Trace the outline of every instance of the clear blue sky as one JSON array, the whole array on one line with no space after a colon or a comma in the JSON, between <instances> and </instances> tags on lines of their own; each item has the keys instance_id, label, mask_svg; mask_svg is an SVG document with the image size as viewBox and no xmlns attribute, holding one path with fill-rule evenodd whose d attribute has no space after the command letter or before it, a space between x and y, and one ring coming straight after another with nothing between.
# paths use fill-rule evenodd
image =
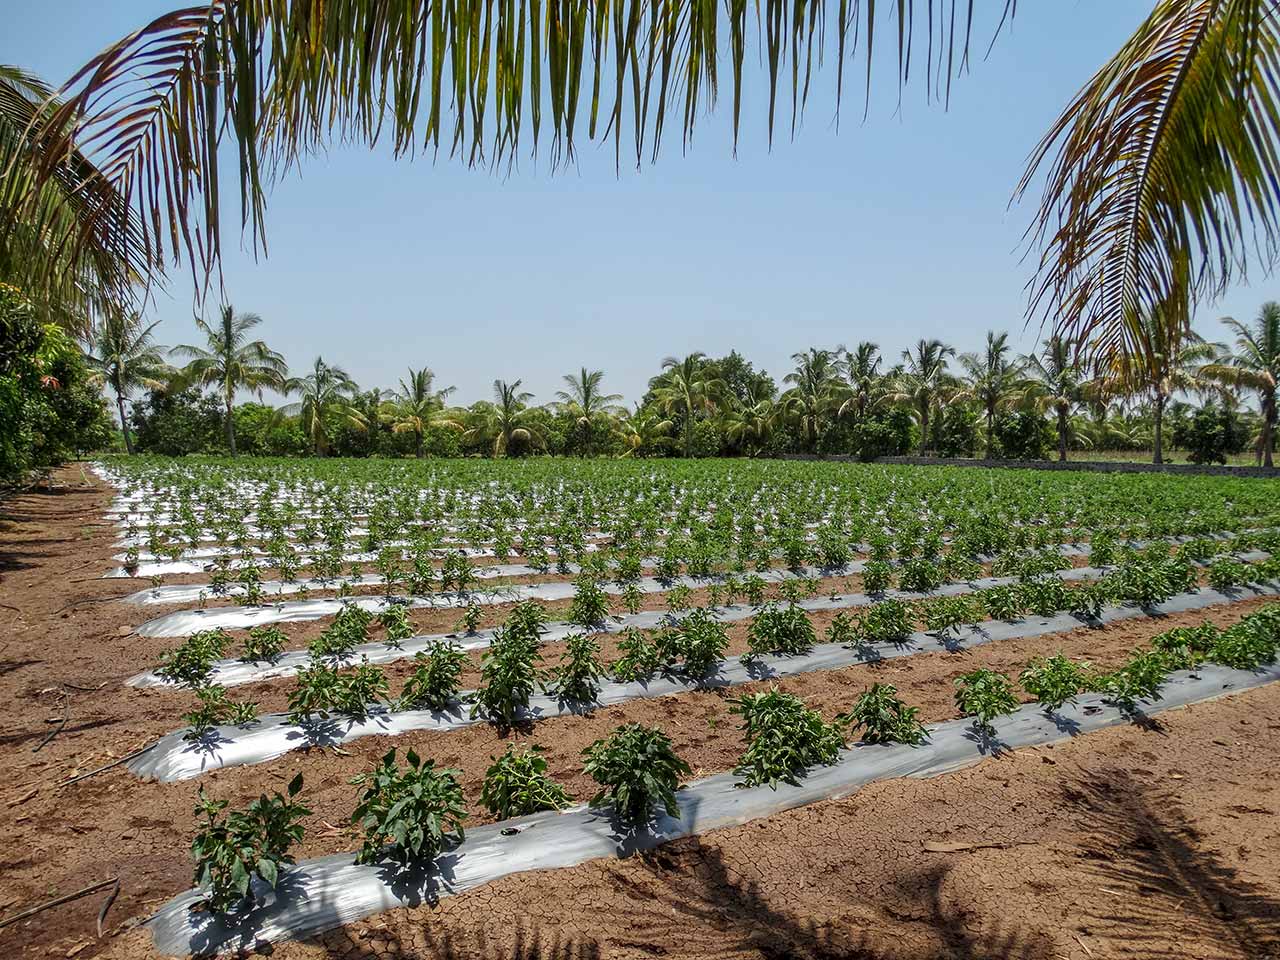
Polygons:
<instances>
[{"instance_id":1,"label":"clear blue sky","mask_svg":"<svg viewBox=\"0 0 1280 960\"><path fill-rule=\"evenodd\" d=\"M407 365L429 365L464 404L488 397L493 378L522 378L540 403L551 400L563 374L584 365L606 370L608 387L635 401L666 355L702 350L717 356L735 348L780 380L798 349L871 339L892 359L917 338L937 336L963 350L976 349L987 328L1010 329L1021 350L1033 347L1038 330L1024 330L1024 285L1030 273L1019 246L1032 209L1007 205L1026 156L1071 95L1122 42L1151 6L1151 0L1058 0L1020 5L1018 17L985 62L983 32L972 71L955 85L950 111L926 104L922 87L909 88L898 112L892 69L879 71L870 118L861 122L861 88L849 94L838 133L834 128L831 63L794 140L783 131L769 151L763 123L762 67L749 77L738 158L731 155L727 85L721 110L701 125L687 156L673 137L657 164L615 173L612 146L581 141L576 167L558 172L526 158L510 177L444 159L392 162L386 150L335 149L275 188L268 207L269 257L257 261L229 235L225 274L230 302L265 317L264 335L301 372L318 353L347 369L363 386L394 386ZM23 65L58 83L109 42L179 4L172 0L58 0L53 5L12 4L0 40L0 61ZM179 273L152 312L166 345L194 339L189 276ZM1260 301L1278 294L1261 281L1200 312L1197 329L1220 340L1219 315L1251 318Z\"/></svg>"}]
</instances>

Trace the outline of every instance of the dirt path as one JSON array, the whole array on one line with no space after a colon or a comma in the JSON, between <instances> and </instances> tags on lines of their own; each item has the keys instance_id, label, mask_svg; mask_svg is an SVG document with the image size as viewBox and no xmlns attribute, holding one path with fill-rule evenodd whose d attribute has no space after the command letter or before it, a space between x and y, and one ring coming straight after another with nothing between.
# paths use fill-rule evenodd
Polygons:
<instances>
[{"instance_id":1,"label":"dirt path","mask_svg":"<svg viewBox=\"0 0 1280 960\"><path fill-rule=\"evenodd\" d=\"M280 957L752 956L957 957L1280 957L1280 794L1280 690L1268 689L1166 716L1160 730L1117 729L1054 748L1030 751L934 781L882 783L849 798L668 846L650 857L511 878L429 908L377 917L314 943L276 946ZM0 729L0 819L8 842L0 856L0 917L118 873L123 881L103 942L93 938L100 894L0 931L0 956L148 957L149 940L129 926L188 884L196 784L239 804L303 771L311 816L299 857L335 852L356 845L344 824L355 795L347 781L391 746L410 747L459 768L473 809L484 770L504 741L488 728L357 741L346 756L315 750L177 785L144 784L119 768L58 792L57 781L103 764L180 725L183 694L122 689L119 681L155 661L153 643L128 634L139 610L106 601L137 585L93 580L110 564L112 532L97 520L110 492L70 467L54 478L65 486L0 503L0 693L10 705ZM1180 617L1026 641L995 642L959 655L940 653L794 678L781 684L830 716L876 678L888 680L931 721L951 718L951 679L979 664L1013 672L1034 655L1059 649L1107 665ZM742 746L723 695L705 692L626 705L544 724L517 736L546 744L552 769L580 797L591 792L577 757L581 748L626 719L662 724L699 775L732 767ZM937 840L1024 845L926 854L921 844ZM236 689L276 706L288 684L278 683ZM1231 622L1257 603L1206 612L1216 622ZM64 715L68 722L39 752L37 747Z\"/></svg>"}]
</instances>

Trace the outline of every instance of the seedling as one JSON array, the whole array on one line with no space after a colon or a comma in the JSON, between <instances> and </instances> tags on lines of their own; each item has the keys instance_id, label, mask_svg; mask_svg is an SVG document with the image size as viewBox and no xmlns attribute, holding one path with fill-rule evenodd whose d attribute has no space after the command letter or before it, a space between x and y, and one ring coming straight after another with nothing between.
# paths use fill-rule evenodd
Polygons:
<instances>
[{"instance_id":1,"label":"seedling","mask_svg":"<svg viewBox=\"0 0 1280 960\"><path fill-rule=\"evenodd\" d=\"M255 663L264 662L269 664L275 662L283 652L287 638L281 629L272 625L262 625L250 629L240 658L242 662Z\"/></svg>"},{"instance_id":2,"label":"seedling","mask_svg":"<svg viewBox=\"0 0 1280 960\"><path fill-rule=\"evenodd\" d=\"M571 623L590 628L603 624L608 617L609 607L607 594L593 578L582 576L576 582L576 591L568 612L567 620Z\"/></svg>"},{"instance_id":3,"label":"seedling","mask_svg":"<svg viewBox=\"0 0 1280 960\"><path fill-rule=\"evenodd\" d=\"M483 615L483 609L477 604L468 604L464 609L455 626L456 631L469 635L475 634L481 622Z\"/></svg>"},{"instance_id":4,"label":"seedling","mask_svg":"<svg viewBox=\"0 0 1280 960\"><path fill-rule=\"evenodd\" d=\"M514 744L509 744L504 754L496 759L487 771L482 786L481 803L497 820L518 817L546 810L559 810L572 804L572 796L547 773L548 765L541 746L535 745L528 749L517 750Z\"/></svg>"},{"instance_id":5,"label":"seedling","mask_svg":"<svg viewBox=\"0 0 1280 960\"><path fill-rule=\"evenodd\" d=\"M521 632L512 633L505 630L500 631L483 657L481 671L482 685L475 693L471 717L482 716L504 729L514 726L520 714L526 707L540 680L538 665L543 660L537 649L537 643Z\"/></svg>"},{"instance_id":6,"label":"seedling","mask_svg":"<svg viewBox=\"0 0 1280 960\"><path fill-rule=\"evenodd\" d=\"M384 643L388 646L400 650L402 642L414 636L414 629L404 604L394 603L384 608L377 616L377 620L384 630Z\"/></svg>"},{"instance_id":7,"label":"seedling","mask_svg":"<svg viewBox=\"0 0 1280 960\"><path fill-rule=\"evenodd\" d=\"M653 818L657 806L673 817L678 816L679 812L675 794L681 778L691 773L691 767L676 755L670 739L660 730L633 723L620 726L608 738L598 740L583 751L585 772L602 787L589 803L594 807L610 805L621 822L635 826L645 825Z\"/></svg>"},{"instance_id":8,"label":"seedling","mask_svg":"<svg viewBox=\"0 0 1280 960\"><path fill-rule=\"evenodd\" d=\"M196 632L180 645L164 655L160 665L155 671L157 675L168 682L194 689L206 685L212 675L213 666L216 661L224 656L231 642L230 636L220 629Z\"/></svg>"},{"instance_id":9,"label":"seedling","mask_svg":"<svg viewBox=\"0 0 1280 960\"><path fill-rule=\"evenodd\" d=\"M1158 649L1134 654L1130 661L1116 671L1096 678L1094 686L1107 699L1128 713L1132 713L1140 700L1150 701L1159 699L1159 692L1166 680L1170 667L1167 655Z\"/></svg>"},{"instance_id":10,"label":"seedling","mask_svg":"<svg viewBox=\"0 0 1280 960\"><path fill-rule=\"evenodd\" d=\"M643 632L630 627L623 634L617 645L622 654L611 666L611 671L615 679L621 682L641 681L650 679L662 665L658 650L654 645L650 643Z\"/></svg>"},{"instance_id":11,"label":"seedling","mask_svg":"<svg viewBox=\"0 0 1280 960\"><path fill-rule=\"evenodd\" d=\"M190 728L183 738L190 742L198 742L208 737L218 725L246 726L257 721L257 703L232 701L223 686L210 684L195 691L200 703L198 708L183 715L182 719Z\"/></svg>"},{"instance_id":12,"label":"seedling","mask_svg":"<svg viewBox=\"0 0 1280 960\"><path fill-rule=\"evenodd\" d=\"M710 610L701 607L693 610L681 621L674 637L679 654L683 658L685 674L694 679L701 679L711 672L720 661L729 642L725 626L717 620Z\"/></svg>"}]
</instances>

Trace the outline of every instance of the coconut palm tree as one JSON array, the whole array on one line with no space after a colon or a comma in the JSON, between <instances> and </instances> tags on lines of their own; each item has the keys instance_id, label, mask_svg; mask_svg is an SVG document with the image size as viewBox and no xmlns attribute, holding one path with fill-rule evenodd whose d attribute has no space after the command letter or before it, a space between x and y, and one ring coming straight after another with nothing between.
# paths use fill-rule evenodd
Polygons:
<instances>
[{"instance_id":1,"label":"coconut palm tree","mask_svg":"<svg viewBox=\"0 0 1280 960\"><path fill-rule=\"evenodd\" d=\"M165 349L153 343L152 334L159 321L143 327L137 313L107 313L86 337L86 359L103 383L110 386L115 395L126 451L133 455L134 447L125 410L125 401L134 389L141 387L156 390L165 389L175 372L164 360Z\"/></svg>"},{"instance_id":2,"label":"coconut palm tree","mask_svg":"<svg viewBox=\"0 0 1280 960\"><path fill-rule=\"evenodd\" d=\"M1056 416L1059 460L1065 462L1067 458L1068 434L1071 428L1071 413L1074 407L1086 400L1087 382L1074 355L1073 343L1059 336L1052 336L1045 342L1043 354L1023 356L1023 364L1032 384L1028 392L1037 407L1053 409Z\"/></svg>"},{"instance_id":3,"label":"coconut palm tree","mask_svg":"<svg viewBox=\"0 0 1280 960\"><path fill-rule=\"evenodd\" d=\"M955 355L955 349L936 339L928 340L920 339L914 348L903 352L904 369L898 374L895 395L896 399L910 404L917 417L921 429L920 456L924 456L927 449L929 421L932 409L953 383L947 372L947 357Z\"/></svg>"},{"instance_id":4,"label":"coconut palm tree","mask_svg":"<svg viewBox=\"0 0 1280 960\"><path fill-rule=\"evenodd\" d=\"M470 440L492 440L491 452L494 457L507 455L513 444L517 442L531 446L543 444L543 438L529 416L528 402L533 399L533 394L520 389L523 380L519 379L511 383L498 379L493 382L493 402L483 408L476 424L468 431L467 436Z\"/></svg>"},{"instance_id":5,"label":"coconut palm tree","mask_svg":"<svg viewBox=\"0 0 1280 960\"><path fill-rule=\"evenodd\" d=\"M399 390L389 399L382 403L379 415L383 422L389 424L394 433L412 432L415 437L415 457L422 458L424 454L424 438L427 431L435 426L455 431L464 430L462 423L446 411L444 400L457 389L452 386L433 391L434 372L426 367L416 370L409 367L408 378L399 380Z\"/></svg>"},{"instance_id":6,"label":"coconut palm tree","mask_svg":"<svg viewBox=\"0 0 1280 960\"><path fill-rule=\"evenodd\" d=\"M1126 336L1140 346L1135 352L1116 355L1098 387L1113 394L1127 390L1131 395L1144 398L1150 403L1153 422L1153 464L1163 464L1163 423L1166 406L1177 393L1198 389L1203 383L1199 375L1200 367L1213 360L1225 349L1222 345L1206 342L1192 330L1184 310L1186 300L1182 300L1175 304L1144 312L1130 319Z\"/></svg>"},{"instance_id":7,"label":"coconut palm tree","mask_svg":"<svg viewBox=\"0 0 1280 960\"><path fill-rule=\"evenodd\" d=\"M367 419L353 403L359 387L342 368L329 365L318 355L310 373L300 378L292 378L286 381L283 393L300 393L300 400L281 409L287 414L299 416L303 432L311 440L314 453L318 456L326 455L330 445L332 427L339 425L345 425L360 431L367 430L369 424Z\"/></svg>"},{"instance_id":8,"label":"coconut palm tree","mask_svg":"<svg viewBox=\"0 0 1280 960\"><path fill-rule=\"evenodd\" d=\"M682 359L667 357L662 361L663 373L653 380L650 385L658 407L667 417L680 420L682 426L684 457L692 457L695 422L698 415L708 413L715 409L716 403L725 391L724 382L710 376L704 368L705 353L695 352Z\"/></svg>"},{"instance_id":9,"label":"coconut palm tree","mask_svg":"<svg viewBox=\"0 0 1280 960\"><path fill-rule=\"evenodd\" d=\"M212 325L197 317L196 325L207 341L204 346L182 344L173 349L173 355L190 358L190 362L180 371L179 378L182 384L196 384L216 387L221 394L224 405L226 438L231 457L236 455L233 407L236 392L241 389L251 391L260 398L265 388L283 391L289 370L283 357L271 349L260 339L251 341L247 339L249 332L262 322L262 318L254 313L236 313L231 305L225 305L220 309L218 322Z\"/></svg>"},{"instance_id":10,"label":"coconut palm tree","mask_svg":"<svg viewBox=\"0 0 1280 960\"><path fill-rule=\"evenodd\" d=\"M615 426L615 433L625 449L621 457L633 457L642 455L642 451L665 451L673 445L670 433L673 427L673 422L654 412L642 409L638 405L636 410L619 418Z\"/></svg>"},{"instance_id":11,"label":"coconut palm tree","mask_svg":"<svg viewBox=\"0 0 1280 960\"><path fill-rule=\"evenodd\" d=\"M623 411L618 403L624 398L619 394L603 394L601 386L605 372L599 370L589 371L583 366L577 374L564 375L562 379L568 389L555 393L563 411L574 417L576 425L582 434L581 455L586 456L589 450L592 427L602 416L615 415Z\"/></svg>"},{"instance_id":12,"label":"coconut palm tree","mask_svg":"<svg viewBox=\"0 0 1280 960\"><path fill-rule=\"evenodd\" d=\"M1273 467L1273 451L1277 414L1277 384L1280 380L1280 304L1270 301L1261 306L1252 328L1231 318L1224 318L1223 322L1235 333L1235 352L1200 369L1200 377L1232 386L1255 390L1259 397L1262 424L1257 451L1259 462L1268 467Z\"/></svg>"},{"instance_id":13,"label":"coconut palm tree","mask_svg":"<svg viewBox=\"0 0 1280 960\"><path fill-rule=\"evenodd\" d=\"M138 280L162 273L162 264L153 262L140 242L138 217L112 179L72 142L54 149L38 135L45 121L63 106L50 86L33 74L16 66L0 64L0 277L24 290L43 321L56 323L82 338L95 337L94 322L119 329L121 318L136 309Z\"/></svg>"},{"instance_id":14,"label":"coconut palm tree","mask_svg":"<svg viewBox=\"0 0 1280 960\"><path fill-rule=\"evenodd\" d=\"M993 448L994 423L997 412L1015 400L1025 388L1022 365L1009 359L1010 349L1007 332L988 331L983 354L964 353L958 358L966 373L966 383L958 395L976 402L982 407L985 417L985 458L991 459Z\"/></svg>"},{"instance_id":15,"label":"coconut palm tree","mask_svg":"<svg viewBox=\"0 0 1280 960\"><path fill-rule=\"evenodd\" d=\"M877 344L861 340L852 352L842 348L838 350L844 355L843 367L848 383L847 395L837 412L838 417L852 416L859 420L873 412L887 400L889 392L886 386L886 377L879 371L882 360Z\"/></svg>"},{"instance_id":16,"label":"coconut palm tree","mask_svg":"<svg viewBox=\"0 0 1280 960\"><path fill-rule=\"evenodd\" d=\"M832 413L836 411L842 401L841 390L843 383L840 377L837 355L830 350L810 348L807 352L791 355L797 367L784 377L784 382L792 385L781 398L784 408L796 424L801 438L810 451L816 449L817 442Z\"/></svg>"},{"instance_id":17,"label":"coconut palm tree","mask_svg":"<svg viewBox=\"0 0 1280 960\"><path fill-rule=\"evenodd\" d=\"M774 400L772 393L763 383L758 382L751 385L749 394L744 401L730 403L724 412L721 424L727 439L752 456L758 455L772 436L777 423L786 408Z\"/></svg>"}]
</instances>

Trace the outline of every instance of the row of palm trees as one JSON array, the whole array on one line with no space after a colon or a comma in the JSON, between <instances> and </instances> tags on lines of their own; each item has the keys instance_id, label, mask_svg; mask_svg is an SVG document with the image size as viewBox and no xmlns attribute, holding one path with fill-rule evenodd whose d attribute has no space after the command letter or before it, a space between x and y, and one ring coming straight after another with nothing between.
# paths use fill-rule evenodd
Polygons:
<instances>
[{"instance_id":1,"label":"row of palm trees","mask_svg":"<svg viewBox=\"0 0 1280 960\"><path fill-rule=\"evenodd\" d=\"M815 450L823 433L842 422L860 422L898 406L910 410L918 428L921 455L930 448L932 420L943 404L970 404L982 418L985 455L994 454L996 420L1003 412L1020 410L1053 417L1060 459L1066 459L1069 442L1101 424L1112 407L1144 403L1153 423L1154 460L1163 462L1165 408L1179 394L1238 406L1240 390L1256 393L1261 411L1257 455L1270 467L1277 414L1276 387L1280 374L1280 304L1266 303L1252 324L1224 321L1236 336L1234 349L1205 341L1189 330L1173 337L1169 326L1151 319L1135 330L1150 343L1138 360L1090 370L1070 340L1051 336L1038 354L1016 355L1005 332L989 331L981 351L960 354L939 339L921 339L889 368L875 343L796 353L780 394L766 376L753 380L744 396L731 392L703 353L665 358L644 402L628 413L619 394L605 392L603 371L586 369L566 375L551 407L571 422L576 451L594 453L594 439L608 433L627 455L673 449L692 457L699 423L710 422L737 449L753 455L764 451L777 431L788 428L805 449ZM260 339L251 339L262 318L225 306L214 323L196 320L204 344L183 344L166 351L152 341L155 324L144 327L136 316L119 315L97 327L88 343L89 361L115 396L128 451L134 451L124 404L135 389L215 389L224 407L227 450L236 454L234 399L243 390L261 397L265 389L299 398L276 411L280 417L295 416L317 455L328 453L336 429L368 430L372 417L354 403L360 388L345 370L318 357L308 374L291 378L285 359ZM448 405L455 387L436 388L434 373L426 367L409 370L395 391L377 392L376 420L394 432L413 435L415 454L422 456L430 432L443 428L497 456L546 445L542 428L523 380L494 380L492 400L464 409Z\"/></svg>"}]
</instances>

